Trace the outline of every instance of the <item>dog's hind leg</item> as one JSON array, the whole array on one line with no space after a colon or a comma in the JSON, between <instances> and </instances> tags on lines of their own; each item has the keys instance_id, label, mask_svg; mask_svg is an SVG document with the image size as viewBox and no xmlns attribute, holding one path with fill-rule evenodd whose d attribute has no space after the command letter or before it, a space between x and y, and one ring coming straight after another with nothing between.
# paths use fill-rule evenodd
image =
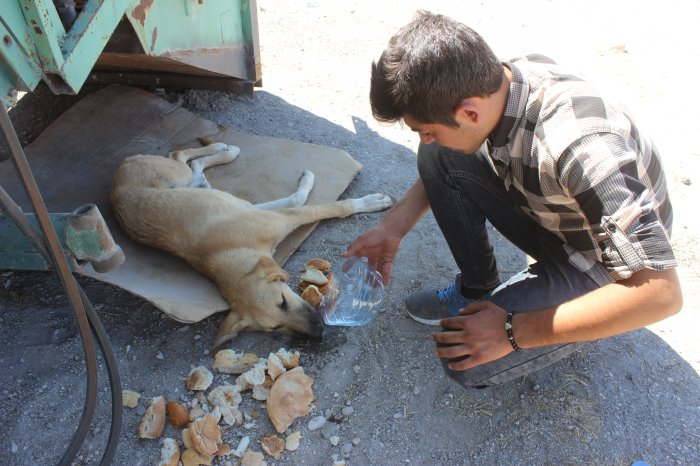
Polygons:
<instances>
[{"instance_id":1,"label":"dog's hind leg","mask_svg":"<svg viewBox=\"0 0 700 466\"><path fill-rule=\"evenodd\" d=\"M274 210L292 207L298 207L302 206L306 203L309 194L313 187L315 177L311 171L306 170L302 174L299 180L298 188L295 193L288 197L265 203L255 205L254 208L261 210Z\"/></svg>"},{"instance_id":2,"label":"dog's hind leg","mask_svg":"<svg viewBox=\"0 0 700 466\"><path fill-rule=\"evenodd\" d=\"M193 175L192 181L185 187L193 187L212 188L204 174L204 170L212 166L229 163L236 159L240 153L240 149L236 146L219 143L215 143L204 147L195 149L189 149L178 151L170 152L167 157L185 164L189 162Z\"/></svg>"},{"instance_id":3,"label":"dog's hind leg","mask_svg":"<svg viewBox=\"0 0 700 466\"><path fill-rule=\"evenodd\" d=\"M241 150L236 146L218 142L199 148L188 149L173 151L168 154L168 158L179 161L186 164L188 161L202 157L228 153L229 154L222 157L225 159L229 158L229 160L225 160L218 163L225 163L232 161L237 157ZM208 166L216 165L217 163L211 163Z\"/></svg>"}]
</instances>

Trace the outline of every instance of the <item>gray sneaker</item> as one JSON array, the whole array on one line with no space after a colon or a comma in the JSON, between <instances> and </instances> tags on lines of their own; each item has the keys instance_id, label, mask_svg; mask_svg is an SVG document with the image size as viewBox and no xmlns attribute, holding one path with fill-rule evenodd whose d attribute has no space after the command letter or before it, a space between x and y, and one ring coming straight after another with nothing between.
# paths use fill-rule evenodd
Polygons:
<instances>
[{"instance_id":1,"label":"gray sneaker","mask_svg":"<svg viewBox=\"0 0 700 466\"><path fill-rule=\"evenodd\" d=\"M429 325L439 325L440 321L445 318L457 316L460 310L474 301L463 296L459 292L461 285L461 274L457 274L454 283L448 287L437 289L426 289L418 291L409 296L406 301L406 305L409 316L418 322Z\"/></svg>"}]
</instances>

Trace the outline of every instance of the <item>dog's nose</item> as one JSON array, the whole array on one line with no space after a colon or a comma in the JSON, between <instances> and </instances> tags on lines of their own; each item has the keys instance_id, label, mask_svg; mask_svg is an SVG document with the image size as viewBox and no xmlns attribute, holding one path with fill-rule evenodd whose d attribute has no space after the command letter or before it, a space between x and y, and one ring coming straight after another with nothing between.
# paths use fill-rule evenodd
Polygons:
<instances>
[{"instance_id":1,"label":"dog's nose","mask_svg":"<svg viewBox=\"0 0 700 466\"><path fill-rule=\"evenodd\" d=\"M320 313L317 309L310 305L307 306L308 313L309 335L315 337L320 337L324 327L324 323L322 317Z\"/></svg>"}]
</instances>

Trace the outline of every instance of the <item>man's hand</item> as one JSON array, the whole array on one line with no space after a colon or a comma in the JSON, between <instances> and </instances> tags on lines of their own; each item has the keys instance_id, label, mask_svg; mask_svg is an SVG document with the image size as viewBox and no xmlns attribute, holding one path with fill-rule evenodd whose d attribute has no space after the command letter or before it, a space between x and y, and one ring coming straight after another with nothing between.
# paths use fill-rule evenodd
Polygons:
<instances>
[{"instance_id":1,"label":"man's hand","mask_svg":"<svg viewBox=\"0 0 700 466\"><path fill-rule=\"evenodd\" d=\"M344 257L367 257L369 264L377 269L382 277L383 284L387 286L391 275L394 261L402 239L402 237L388 231L384 228L383 224L379 224L357 238L348 248L346 252L341 255Z\"/></svg>"},{"instance_id":2,"label":"man's hand","mask_svg":"<svg viewBox=\"0 0 700 466\"><path fill-rule=\"evenodd\" d=\"M443 319L440 323L444 331L432 334L433 340L439 345L435 352L438 357L451 359L469 356L458 362L451 362L448 366L451 370L460 371L469 369L479 365L499 359L513 351L505 329L506 311L492 302L486 301L481 301L470 304L460 311L460 316Z\"/></svg>"},{"instance_id":3,"label":"man's hand","mask_svg":"<svg viewBox=\"0 0 700 466\"><path fill-rule=\"evenodd\" d=\"M382 222L357 238L341 256L346 257L367 257L369 264L377 269L382 276L384 286L389 283L395 258L402 239L425 214L429 208L427 196L421 180L417 179L412 186L388 212L384 217Z\"/></svg>"}]
</instances>

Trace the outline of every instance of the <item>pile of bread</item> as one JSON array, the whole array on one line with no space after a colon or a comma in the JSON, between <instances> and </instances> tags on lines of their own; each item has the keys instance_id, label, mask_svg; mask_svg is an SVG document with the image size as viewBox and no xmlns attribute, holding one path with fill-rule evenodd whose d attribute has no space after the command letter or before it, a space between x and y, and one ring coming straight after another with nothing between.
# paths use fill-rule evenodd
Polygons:
<instances>
[{"instance_id":1,"label":"pile of bread","mask_svg":"<svg viewBox=\"0 0 700 466\"><path fill-rule=\"evenodd\" d=\"M182 429L181 436L185 449L181 455L177 440L166 438L162 441L161 460L158 466L177 466L180 462L185 466L210 465L215 455L220 458L232 454L239 457L242 465L261 464L264 458L262 454L248 449L249 437L244 437L235 450L223 442L221 425L238 426L257 417L257 411L245 413L238 409L244 392L250 391L254 399L266 402L268 415L278 434L284 433L296 418L307 415L315 399L311 387L313 380L305 374L299 363L300 352L289 352L283 348L265 358L259 358L253 353L238 353L230 349L219 351L216 355L211 369L220 373L237 375L233 384L225 383L209 390L214 380L212 372L204 366L193 367L185 380L187 390L194 392L195 398L189 403L190 409L176 400L166 402L161 395L150 400L138 426L139 438L158 439L163 436L167 416L174 427ZM293 450L299 447L300 432L294 432L283 439L273 434L261 439L262 449L269 455L277 459L285 449ZM123 393L125 407L137 407L140 394L126 389Z\"/></svg>"},{"instance_id":2,"label":"pile of bread","mask_svg":"<svg viewBox=\"0 0 700 466\"><path fill-rule=\"evenodd\" d=\"M304 272L300 277L300 282L297 288L302 292L301 297L313 306L319 308L328 300L332 301L336 299L338 295L338 288L333 276L331 263L323 259L317 258L307 261L304 265Z\"/></svg>"}]
</instances>

